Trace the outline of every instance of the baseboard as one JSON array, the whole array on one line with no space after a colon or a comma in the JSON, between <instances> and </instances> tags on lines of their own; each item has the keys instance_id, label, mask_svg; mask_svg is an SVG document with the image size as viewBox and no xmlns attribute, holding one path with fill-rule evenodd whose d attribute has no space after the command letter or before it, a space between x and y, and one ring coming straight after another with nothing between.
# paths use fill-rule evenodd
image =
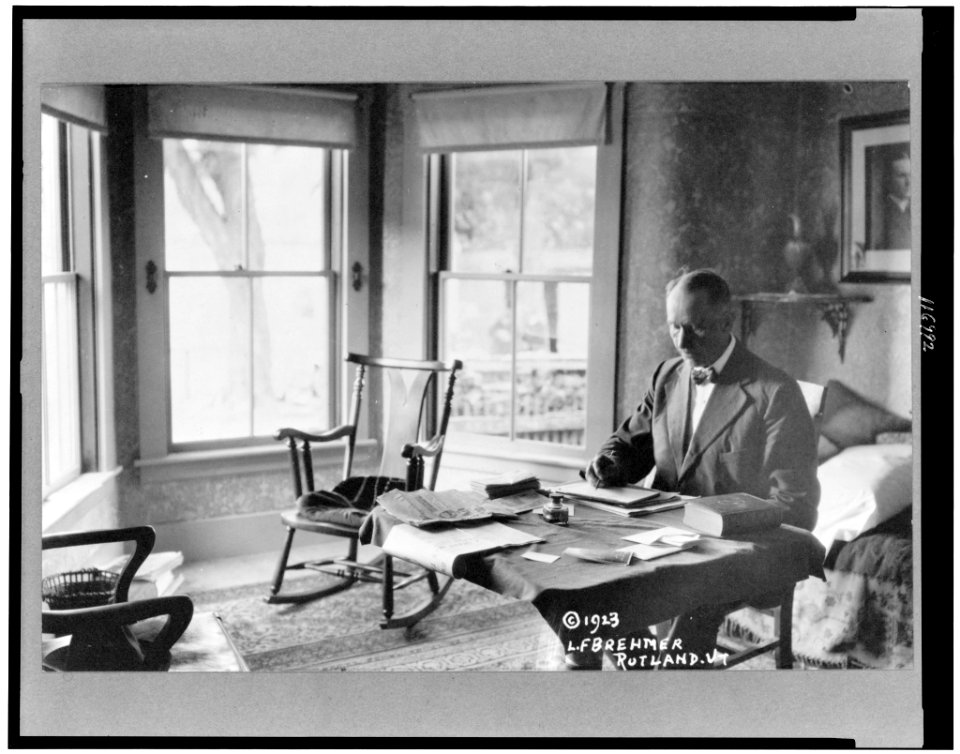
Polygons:
<instances>
[{"instance_id":1,"label":"baseboard","mask_svg":"<svg viewBox=\"0 0 960 754\"><path fill-rule=\"evenodd\" d=\"M287 532L281 521L279 511L272 512L238 515L199 520L152 524L157 533L156 551L182 551L187 562L217 559L266 552L279 552ZM332 538L306 532L298 532L294 542L294 550L299 546L316 545Z\"/></svg>"}]
</instances>

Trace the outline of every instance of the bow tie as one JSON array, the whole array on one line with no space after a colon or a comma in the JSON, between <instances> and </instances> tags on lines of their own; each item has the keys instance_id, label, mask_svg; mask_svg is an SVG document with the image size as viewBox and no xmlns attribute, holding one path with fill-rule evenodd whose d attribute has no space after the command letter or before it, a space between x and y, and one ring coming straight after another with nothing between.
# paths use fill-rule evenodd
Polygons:
<instances>
[{"instance_id":1,"label":"bow tie","mask_svg":"<svg viewBox=\"0 0 960 754\"><path fill-rule=\"evenodd\" d=\"M711 383L716 381L717 373L713 367L709 367L705 368L701 367L694 367L692 370L692 379L696 385L702 385L706 383Z\"/></svg>"}]
</instances>

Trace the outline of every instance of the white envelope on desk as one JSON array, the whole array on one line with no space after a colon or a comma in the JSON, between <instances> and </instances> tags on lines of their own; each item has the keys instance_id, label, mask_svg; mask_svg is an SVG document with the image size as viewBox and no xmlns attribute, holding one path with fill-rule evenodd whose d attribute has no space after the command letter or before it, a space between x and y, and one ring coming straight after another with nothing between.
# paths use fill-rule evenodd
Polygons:
<instances>
[{"instance_id":1,"label":"white envelope on desk","mask_svg":"<svg viewBox=\"0 0 960 754\"><path fill-rule=\"evenodd\" d=\"M663 527L622 537L622 539L646 545L660 544L674 546L684 546L701 538L698 534L675 527Z\"/></svg>"}]
</instances>

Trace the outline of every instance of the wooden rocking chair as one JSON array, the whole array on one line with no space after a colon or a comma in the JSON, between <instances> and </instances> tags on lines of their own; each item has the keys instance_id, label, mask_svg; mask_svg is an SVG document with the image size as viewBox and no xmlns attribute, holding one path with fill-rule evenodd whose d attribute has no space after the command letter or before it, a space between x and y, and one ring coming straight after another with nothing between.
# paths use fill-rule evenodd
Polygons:
<instances>
[{"instance_id":1,"label":"wooden rocking chair","mask_svg":"<svg viewBox=\"0 0 960 754\"><path fill-rule=\"evenodd\" d=\"M288 531L267 600L268 604L301 603L338 593L360 582L382 583L382 628L410 627L437 608L453 580L449 578L441 585L435 572L419 569L413 574L395 571L393 559L383 552L369 562L358 561L358 530L367 512L373 505L377 495L388 489L434 489L439 470L457 371L463 367L460 361L444 362L381 358L351 354L345 360L356 365L356 375L348 423L318 434L292 428L282 428L274 435L289 447L294 497L299 507L280 516ZM384 396L381 439L378 446L381 457L376 475L354 476L354 461L364 388L372 375L376 375ZM288 563L294 535L299 530L344 538L348 540L346 556ZM342 440L346 448L341 482L330 490L315 490L312 445ZM281 592L286 571L307 569L334 576L338 580L331 585L307 590ZM394 592L421 581L428 583L429 595L425 601L403 615L394 616ZM436 390L445 388L437 417ZM428 436L427 427L432 423L436 429ZM441 386L441 374L447 378Z\"/></svg>"}]
</instances>

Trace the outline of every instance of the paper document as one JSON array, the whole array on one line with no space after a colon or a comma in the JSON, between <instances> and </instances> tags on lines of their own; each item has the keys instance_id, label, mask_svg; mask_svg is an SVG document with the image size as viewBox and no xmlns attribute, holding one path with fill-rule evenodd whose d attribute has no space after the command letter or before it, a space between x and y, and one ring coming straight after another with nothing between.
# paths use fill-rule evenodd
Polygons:
<instances>
[{"instance_id":1,"label":"paper document","mask_svg":"<svg viewBox=\"0 0 960 754\"><path fill-rule=\"evenodd\" d=\"M522 554L524 558L540 562L548 563L552 563L559 559L560 555L555 555L533 551L528 551Z\"/></svg>"},{"instance_id":2,"label":"paper document","mask_svg":"<svg viewBox=\"0 0 960 754\"><path fill-rule=\"evenodd\" d=\"M488 500L483 503L483 508L495 515L501 512L514 515L530 511L543 505L547 502L547 498L534 491L529 491L501 497L494 500Z\"/></svg>"},{"instance_id":3,"label":"paper document","mask_svg":"<svg viewBox=\"0 0 960 754\"><path fill-rule=\"evenodd\" d=\"M433 491L422 489L411 492L392 490L378 497L376 502L391 515L404 523L420 526L442 523L451 523L487 519L492 517L493 513L488 506L491 502L480 492L455 490Z\"/></svg>"},{"instance_id":4,"label":"paper document","mask_svg":"<svg viewBox=\"0 0 960 754\"><path fill-rule=\"evenodd\" d=\"M680 546L699 539L700 535L692 532L674 527L664 527L621 537L623 539L641 544L650 545L661 543L667 545Z\"/></svg>"},{"instance_id":5,"label":"paper document","mask_svg":"<svg viewBox=\"0 0 960 754\"><path fill-rule=\"evenodd\" d=\"M465 559L470 556L502 549L545 541L540 537L526 533L497 522L490 522L476 525L429 530L406 524L398 524L390 530L382 546L383 550L393 556L457 578L463 578L465 574Z\"/></svg>"},{"instance_id":6,"label":"paper document","mask_svg":"<svg viewBox=\"0 0 960 754\"><path fill-rule=\"evenodd\" d=\"M564 550L564 554L583 560L599 563L619 563L629 566L634 556L627 548L614 549L604 548L569 547Z\"/></svg>"},{"instance_id":7,"label":"paper document","mask_svg":"<svg viewBox=\"0 0 960 754\"><path fill-rule=\"evenodd\" d=\"M678 552L694 547L700 539L700 535L690 531L671 526L667 526L656 529L635 533L621 538L636 544L621 549L631 553L636 557L643 560L649 560Z\"/></svg>"}]
</instances>

